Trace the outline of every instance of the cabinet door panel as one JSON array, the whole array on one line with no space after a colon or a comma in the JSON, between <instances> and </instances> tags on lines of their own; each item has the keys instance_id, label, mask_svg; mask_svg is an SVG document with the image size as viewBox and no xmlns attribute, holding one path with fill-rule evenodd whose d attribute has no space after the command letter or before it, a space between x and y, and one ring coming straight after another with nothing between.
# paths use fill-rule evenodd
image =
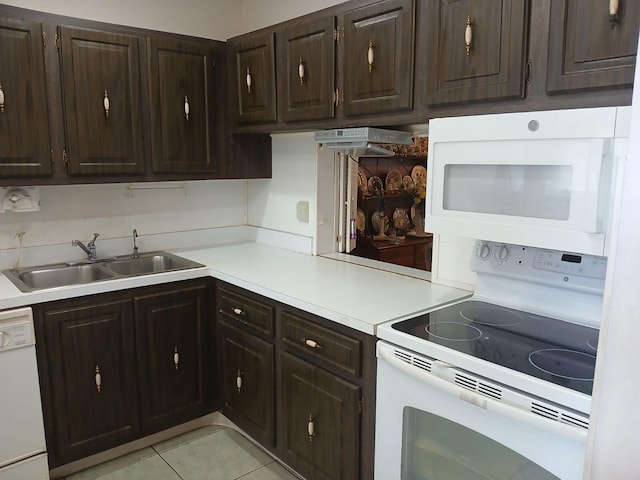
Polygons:
<instances>
[{"instance_id":1,"label":"cabinet door panel","mask_svg":"<svg viewBox=\"0 0 640 480\"><path fill-rule=\"evenodd\" d=\"M221 336L221 354L223 361L222 376L226 413L230 418L253 437L265 445L274 445L274 414L274 346L252 335L221 322L220 326Z\"/></svg>"},{"instance_id":2,"label":"cabinet door panel","mask_svg":"<svg viewBox=\"0 0 640 480\"><path fill-rule=\"evenodd\" d=\"M428 3L431 34L428 47L430 67L428 71L428 105L433 106L487 100L494 100L524 97L525 42L527 30L527 0L484 0L480 2L472 0L438 0ZM466 45L467 20L471 34L470 49Z\"/></svg>"},{"instance_id":3,"label":"cabinet door panel","mask_svg":"<svg viewBox=\"0 0 640 480\"><path fill-rule=\"evenodd\" d=\"M359 440L360 417L358 407L360 396L360 388L336 376L286 353L281 354L282 379L281 392L282 410L282 432L285 461L305 475L319 479L344 480L358 478L359 457L356 453L360 451Z\"/></svg>"},{"instance_id":4,"label":"cabinet door panel","mask_svg":"<svg viewBox=\"0 0 640 480\"><path fill-rule=\"evenodd\" d=\"M411 109L413 104L413 64L415 16L413 0L387 0L347 12L344 17L344 115L357 115L381 113Z\"/></svg>"},{"instance_id":5,"label":"cabinet door panel","mask_svg":"<svg viewBox=\"0 0 640 480\"><path fill-rule=\"evenodd\" d=\"M146 433L158 430L204 414L208 406L206 390L207 313L207 289L204 285L163 293L152 294L133 298L136 321L136 347L142 418L142 427Z\"/></svg>"},{"instance_id":6,"label":"cabinet door panel","mask_svg":"<svg viewBox=\"0 0 640 480\"><path fill-rule=\"evenodd\" d=\"M221 126L214 124L214 99L213 50L206 45L151 37L149 41L150 69L150 85L153 171L157 173L212 172L216 170L213 132Z\"/></svg>"},{"instance_id":7,"label":"cabinet door panel","mask_svg":"<svg viewBox=\"0 0 640 480\"><path fill-rule=\"evenodd\" d=\"M556 92L585 90L618 87L627 87L633 85L640 20L640 1L620 1L616 23L610 23L609 3L598 0L552 0L550 14L550 34L548 64L547 91L551 93Z\"/></svg>"},{"instance_id":8,"label":"cabinet door panel","mask_svg":"<svg viewBox=\"0 0 640 480\"><path fill-rule=\"evenodd\" d=\"M140 432L137 414L133 323L131 301L124 300L100 304L93 306L49 310L44 312L44 327L46 336L47 348L50 353L48 373L51 379L54 418L48 429L55 437L55 456L63 463L115 446L135 437Z\"/></svg>"},{"instance_id":9,"label":"cabinet door panel","mask_svg":"<svg viewBox=\"0 0 640 480\"><path fill-rule=\"evenodd\" d=\"M334 34L336 18L332 16L315 21L289 27L278 36L278 46L279 98L281 102L280 110L284 121L290 121L332 118L334 111L335 43Z\"/></svg>"},{"instance_id":10,"label":"cabinet door panel","mask_svg":"<svg viewBox=\"0 0 640 480\"><path fill-rule=\"evenodd\" d=\"M68 170L69 174L131 174L144 172L144 148L142 115L140 106L142 102L140 77L138 37L60 26L62 69L68 156Z\"/></svg>"},{"instance_id":11,"label":"cabinet door panel","mask_svg":"<svg viewBox=\"0 0 640 480\"><path fill-rule=\"evenodd\" d=\"M275 57L275 42L273 32L250 37L237 41L230 40L229 44L233 56L232 61L234 76L233 80L237 89L238 120L239 124L273 122L277 121L276 100Z\"/></svg>"},{"instance_id":12,"label":"cabinet door panel","mask_svg":"<svg viewBox=\"0 0 640 480\"><path fill-rule=\"evenodd\" d=\"M39 23L6 18L0 18L0 87L4 100L0 105L0 178L51 175L50 142L47 115L47 106L44 63L42 41L42 29Z\"/></svg>"}]
</instances>

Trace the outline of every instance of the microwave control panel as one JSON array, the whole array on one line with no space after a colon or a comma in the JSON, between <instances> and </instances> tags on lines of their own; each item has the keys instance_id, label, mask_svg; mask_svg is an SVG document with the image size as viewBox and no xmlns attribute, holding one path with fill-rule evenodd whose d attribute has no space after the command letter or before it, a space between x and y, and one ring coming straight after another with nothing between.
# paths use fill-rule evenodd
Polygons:
<instances>
[{"instance_id":1,"label":"microwave control panel","mask_svg":"<svg viewBox=\"0 0 640 480\"><path fill-rule=\"evenodd\" d=\"M472 271L482 274L489 274L545 284L562 286L579 290L599 290L603 288L607 265L607 261L605 257L552 250L526 246L487 241L477 240L471 262Z\"/></svg>"}]
</instances>

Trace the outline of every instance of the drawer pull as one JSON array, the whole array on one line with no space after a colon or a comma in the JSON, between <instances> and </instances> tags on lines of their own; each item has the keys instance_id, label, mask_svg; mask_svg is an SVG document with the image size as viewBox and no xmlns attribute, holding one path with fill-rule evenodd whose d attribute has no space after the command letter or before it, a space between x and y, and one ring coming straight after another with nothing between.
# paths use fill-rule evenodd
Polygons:
<instances>
[{"instance_id":1,"label":"drawer pull","mask_svg":"<svg viewBox=\"0 0 640 480\"><path fill-rule=\"evenodd\" d=\"M367 58L369 73L372 73L374 64L374 54L375 46L373 42L374 41L370 41L368 45L367 56Z\"/></svg>"},{"instance_id":2,"label":"drawer pull","mask_svg":"<svg viewBox=\"0 0 640 480\"><path fill-rule=\"evenodd\" d=\"M310 442L312 442L314 437L318 435L315 431L315 423L312 413L309 413L307 428L308 437Z\"/></svg>"},{"instance_id":3,"label":"drawer pull","mask_svg":"<svg viewBox=\"0 0 640 480\"><path fill-rule=\"evenodd\" d=\"M99 367L97 364L95 367L95 380L96 388L98 393L101 393L102 379Z\"/></svg>"},{"instance_id":4,"label":"drawer pull","mask_svg":"<svg viewBox=\"0 0 640 480\"><path fill-rule=\"evenodd\" d=\"M176 370L180 369L179 368L179 359L180 361L179 355L178 348L176 345L174 348L173 358L175 369Z\"/></svg>"},{"instance_id":5,"label":"drawer pull","mask_svg":"<svg viewBox=\"0 0 640 480\"><path fill-rule=\"evenodd\" d=\"M107 118L109 118L110 114L110 100L108 90L105 89L104 92L103 101L103 105L106 119Z\"/></svg>"},{"instance_id":6,"label":"drawer pull","mask_svg":"<svg viewBox=\"0 0 640 480\"><path fill-rule=\"evenodd\" d=\"M302 339L302 340L308 347L316 349L322 349L323 347L315 341L311 339Z\"/></svg>"},{"instance_id":7,"label":"drawer pull","mask_svg":"<svg viewBox=\"0 0 640 480\"><path fill-rule=\"evenodd\" d=\"M618 18L619 4L619 0L610 0L609 3L609 22L612 29L615 27L619 20Z\"/></svg>"},{"instance_id":8,"label":"drawer pull","mask_svg":"<svg viewBox=\"0 0 640 480\"><path fill-rule=\"evenodd\" d=\"M298 70L298 74L300 81L300 86L304 85L305 73L305 66L303 61L301 57L300 57L299 61Z\"/></svg>"},{"instance_id":9,"label":"drawer pull","mask_svg":"<svg viewBox=\"0 0 640 480\"><path fill-rule=\"evenodd\" d=\"M239 394L241 393L242 385L242 381L243 383L242 377L244 373L239 369L237 371L236 381L237 393Z\"/></svg>"},{"instance_id":10,"label":"drawer pull","mask_svg":"<svg viewBox=\"0 0 640 480\"><path fill-rule=\"evenodd\" d=\"M250 94L252 93L251 89L252 83L252 76L248 67L247 66L246 73L246 79L247 93Z\"/></svg>"},{"instance_id":11,"label":"drawer pull","mask_svg":"<svg viewBox=\"0 0 640 480\"><path fill-rule=\"evenodd\" d=\"M237 315L242 316L246 316L246 312L240 308L236 308L238 307L234 308L233 307L233 312Z\"/></svg>"},{"instance_id":12,"label":"drawer pull","mask_svg":"<svg viewBox=\"0 0 640 480\"><path fill-rule=\"evenodd\" d=\"M469 56L471 55L472 45L472 36L473 38L472 29L473 23L470 16L466 16L466 25L464 37L465 37L465 43L466 55Z\"/></svg>"},{"instance_id":13,"label":"drawer pull","mask_svg":"<svg viewBox=\"0 0 640 480\"><path fill-rule=\"evenodd\" d=\"M186 121L189 121L190 107L189 101L187 96L185 96L184 99L184 109L185 117Z\"/></svg>"},{"instance_id":14,"label":"drawer pull","mask_svg":"<svg viewBox=\"0 0 640 480\"><path fill-rule=\"evenodd\" d=\"M3 112L4 112L5 106L5 96L2 84L0 84L0 113Z\"/></svg>"}]
</instances>

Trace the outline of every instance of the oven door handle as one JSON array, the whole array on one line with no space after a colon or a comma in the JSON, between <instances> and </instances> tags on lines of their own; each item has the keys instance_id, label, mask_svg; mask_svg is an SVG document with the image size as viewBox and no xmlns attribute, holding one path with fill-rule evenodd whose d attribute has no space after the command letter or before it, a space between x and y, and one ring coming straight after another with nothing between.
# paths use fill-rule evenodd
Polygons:
<instances>
[{"instance_id":1,"label":"oven door handle","mask_svg":"<svg viewBox=\"0 0 640 480\"><path fill-rule=\"evenodd\" d=\"M391 366L409 375L422 382L474 405L526 424L581 442L586 442L587 430L582 428L558 422L529 412L475 393L475 392L459 387L429 372L411 365L393 355L392 349L379 343L378 351L381 358Z\"/></svg>"}]
</instances>

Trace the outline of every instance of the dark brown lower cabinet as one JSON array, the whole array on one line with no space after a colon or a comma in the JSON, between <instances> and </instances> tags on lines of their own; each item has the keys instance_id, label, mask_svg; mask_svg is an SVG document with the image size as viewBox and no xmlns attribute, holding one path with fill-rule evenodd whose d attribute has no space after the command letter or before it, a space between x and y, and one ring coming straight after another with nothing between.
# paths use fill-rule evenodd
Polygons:
<instances>
[{"instance_id":1,"label":"dark brown lower cabinet","mask_svg":"<svg viewBox=\"0 0 640 480\"><path fill-rule=\"evenodd\" d=\"M136 296L133 300L136 323L136 348L142 429L147 433L159 430L205 414L207 409L208 393L207 361L208 343L207 328L209 292L206 285L194 285L181 289L173 289L169 291Z\"/></svg>"},{"instance_id":2,"label":"dark brown lower cabinet","mask_svg":"<svg viewBox=\"0 0 640 480\"><path fill-rule=\"evenodd\" d=\"M285 352L281 356L282 381L280 394L282 401L281 417L284 460L297 471L312 479L341 480L358 479L360 416L359 412L360 398L360 388L341 378Z\"/></svg>"},{"instance_id":3,"label":"dark brown lower cabinet","mask_svg":"<svg viewBox=\"0 0 640 480\"><path fill-rule=\"evenodd\" d=\"M220 321L220 348L221 354L224 359L222 378L222 389L224 397L225 413L233 419L235 423L263 445L271 446L275 445L274 360L274 348L273 344Z\"/></svg>"},{"instance_id":4,"label":"dark brown lower cabinet","mask_svg":"<svg viewBox=\"0 0 640 480\"><path fill-rule=\"evenodd\" d=\"M60 301L34 306L37 354L50 469L94 454L211 412L215 407L212 387L215 383L212 348L215 339L211 322L212 292L209 279L188 281Z\"/></svg>"},{"instance_id":5,"label":"dark brown lower cabinet","mask_svg":"<svg viewBox=\"0 0 640 480\"><path fill-rule=\"evenodd\" d=\"M36 336L39 355L39 366L45 414L45 422L50 464L60 464L113 447L133 439L141 434L137 406L137 394L135 370L134 329L131 301L125 299L113 300L93 297L91 301L76 302L59 305L52 304L36 311Z\"/></svg>"}]
</instances>

